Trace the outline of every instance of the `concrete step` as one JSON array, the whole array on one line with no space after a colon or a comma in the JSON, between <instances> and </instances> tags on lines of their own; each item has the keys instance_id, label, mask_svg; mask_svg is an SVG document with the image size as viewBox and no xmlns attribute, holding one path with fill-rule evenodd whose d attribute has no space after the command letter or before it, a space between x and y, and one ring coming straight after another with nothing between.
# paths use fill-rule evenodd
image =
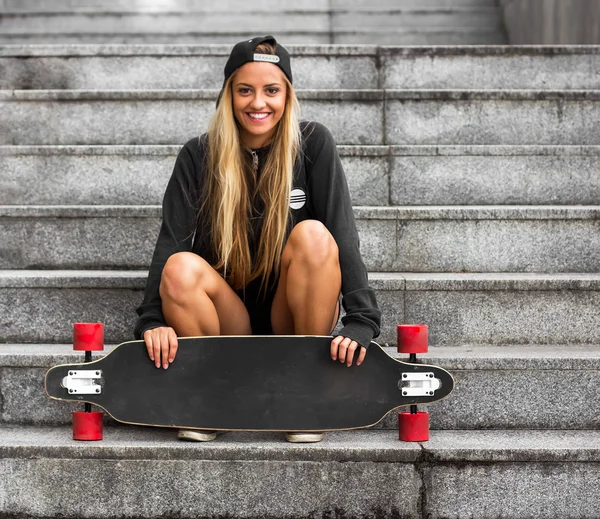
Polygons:
<instances>
[{"instance_id":1,"label":"concrete step","mask_svg":"<svg viewBox=\"0 0 600 519\"><path fill-rule=\"evenodd\" d=\"M369 271L451 272L597 272L600 261L600 206L403 206L399 207L355 207L355 214L361 241L361 252ZM149 266L160 226L161 206L8 206L0 206L0 231L4 237L0 259L0 269L36 269L139 269Z\"/></svg>"},{"instance_id":2,"label":"concrete step","mask_svg":"<svg viewBox=\"0 0 600 519\"><path fill-rule=\"evenodd\" d=\"M588 72L600 68L600 46L479 46L409 47L362 45L290 45L285 44L293 57L294 83L297 89L370 89L383 87L389 89L441 88L464 89L600 89L600 76ZM160 89L221 88L222 70L232 45L6 45L0 48L0 89Z\"/></svg>"},{"instance_id":3,"label":"concrete step","mask_svg":"<svg viewBox=\"0 0 600 519\"><path fill-rule=\"evenodd\" d=\"M256 10L283 10L280 0L255 0L251 6L244 0L204 0L201 5L195 0L170 0L166 2L158 2L154 0L136 0L134 4L128 0L53 0L50 4L45 0L2 0L1 7L8 12L38 13L65 12L77 12L96 11L121 13L126 12L173 12L207 10L214 12L235 10L239 11ZM396 8L413 9L423 7L438 7L442 8L463 7L487 8L498 6L498 0L379 0L375 3L364 0L304 0L293 7L295 11L364 10L387 10Z\"/></svg>"},{"instance_id":4,"label":"concrete step","mask_svg":"<svg viewBox=\"0 0 600 519\"><path fill-rule=\"evenodd\" d=\"M357 30L340 30L333 32L308 33L288 32L283 33L278 31L279 40L286 43L298 45L303 44L322 45L329 44L344 45L367 44L390 45L503 45L507 43L504 33L489 30L467 29L445 29L395 30L377 31L356 29ZM230 47L237 42L254 37L256 32L198 33L190 33L116 34L77 33L69 34L0 34L0 45L22 45L41 44L52 45L91 44L137 44L141 45L156 44L229 44Z\"/></svg>"},{"instance_id":5,"label":"concrete step","mask_svg":"<svg viewBox=\"0 0 600 519\"><path fill-rule=\"evenodd\" d=\"M204 131L213 112L218 90L159 90L155 91L0 91L0 104L5 115L0 122L0 144L179 144ZM361 144L379 144L383 142L383 91L379 90L311 90L297 93L302 103L303 118L320 120L337 134L340 143Z\"/></svg>"},{"instance_id":6,"label":"concrete step","mask_svg":"<svg viewBox=\"0 0 600 519\"><path fill-rule=\"evenodd\" d=\"M204 6L199 10L197 6L192 9L142 9L117 7L107 10L100 8L53 10L42 12L20 9L13 11L5 10L0 28L0 43L203 43L236 42L251 36L248 27L252 25L254 32L272 33L277 26L278 39L290 43L342 43L354 34L354 40L346 43L411 44L439 44L506 43L499 11L496 7L473 8L469 7L392 8L385 11L368 12L349 9L336 10L312 9L293 10L258 6L254 9L229 9L226 5L214 10ZM381 17L389 27L396 29L380 32L378 23ZM408 32L397 29L402 27L409 28Z\"/></svg>"},{"instance_id":7,"label":"concrete step","mask_svg":"<svg viewBox=\"0 0 600 519\"><path fill-rule=\"evenodd\" d=\"M504 45L508 42L505 33L498 30L485 28L481 29L475 28L443 28L391 29L373 29L357 27L353 29L338 29L332 34L330 43L347 45L354 44L401 45ZM12 40L6 43L13 43Z\"/></svg>"},{"instance_id":8,"label":"concrete step","mask_svg":"<svg viewBox=\"0 0 600 519\"><path fill-rule=\"evenodd\" d=\"M327 12L310 11L290 12L281 8L274 11L267 10L259 13L255 10L213 12L209 9L193 11L151 13L130 12L107 13L100 10L87 13L77 12L28 14L4 12L0 33L3 38L25 35L30 38L38 36L108 35L137 36L184 34L192 35L246 33L251 29L257 34L270 34L275 26L282 33L301 33L327 34L330 29L330 20Z\"/></svg>"},{"instance_id":9,"label":"concrete step","mask_svg":"<svg viewBox=\"0 0 600 519\"><path fill-rule=\"evenodd\" d=\"M498 0L378 0L376 3L371 0L331 0L331 9L336 10L363 11L372 11L398 9L443 8L477 8L477 9L498 7L499 3ZM13 2L18 0L9 0Z\"/></svg>"},{"instance_id":10,"label":"concrete step","mask_svg":"<svg viewBox=\"0 0 600 519\"><path fill-rule=\"evenodd\" d=\"M600 205L600 146L349 146L339 145L338 149L348 181L353 204L365 206L408 205ZM0 204L33 205L149 205L161 203L180 145L114 146L0 146Z\"/></svg>"},{"instance_id":11,"label":"concrete step","mask_svg":"<svg viewBox=\"0 0 600 519\"><path fill-rule=\"evenodd\" d=\"M600 401L600 396L596 390L600 381L600 349L599 345L507 346L487 346L475 345L466 347L435 347L426 355L419 356L420 362L444 367L451 372L455 380L455 389L450 397L429 407L431 428L435 430L528 429L563 429L567 430L598 429L600 421L597 411ZM48 425L71 424L71 411L81 408L76 404L50 400L44 392L44 377L47 370L54 365L83 362L83 353L73 353L71 344L5 344L0 349L0 393L3 403L0 413L0 423L9 425L20 424ZM377 429L397 429L397 413L392 412L376 425ZM385 348L391 356L405 361L406 356L399 355L394 348ZM108 346L101 356L109 352L113 346Z\"/></svg>"},{"instance_id":12,"label":"concrete step","mask_svg":"<svg viewBox=\"0 0 600 519\"><path fill-rule=\"evenodd\" d=\"M600 169L600 147L590 146L454 146L448 145L426 146L390 146L391 161L389 172L391 205L477 205L501 205L505 204L536 205L560 204L565 205L596 205L600 199L600 177L597 173Z\"/></svg>"},{"instance_id":13,"label":"concrete step","mask_svg":"<svg viewBox=\"0 0 600 519\"><path fill-rule=\"evenodd\" d=\"M180 145L152 146L0 146L0 204L63 204L92 205L96 204L117 205L144 205L161 203ZM339 150L355 205L387 205L389 201L389 148L373 146L340 146ZM592 185L591 192L596 193Z\"/></svg>"},{"instance_id":14,"label":"concrete step","mask_svg":"<svg viewBox=\"0 0 600 519\"><path fill-rule=\"evenodd\" d=\"M137 0L133 2L126 0L54 0L50 3L44 0L2 0L3 9L8 12L33 14L66 13L85 13L89 12L100 13L156 13L207 12L220 12L233 11L252 12L268 10L282 12L286 10L279 0L255 0L251 6L244 0L205 0L200 3L196 0L170 0L166 1L148 0ZM303 0L299 5L294 5L294 12L315 11L328 11L330 2L323 0Z\"/></svg>"},{"instance_id":15,"label":"concrete step","mask_svg":"<svg viewBox=\"0 0 600 519\"><path fill-rule=\"evenodd\" d=\"M0 34L4 36L28 34L26 35L113 34L137 35L142 34L206 33L230 33L234 31L242 32L250 23L257 32L271 32L273 27L278 27L278 32L310 32L318 34L323 32L359 28L407 28L416 29L484 28L502 30L502 17L498 8L448 7L436 7L411 9L392 7L385 10L336 10L332 11L303 9L296 11L281 9L243 9L232 11L220 9L214 10L202 5L202 8L182 11L170 10L161 12L141 11L129 8L111 12L104 10L42 13L4 12Z\"/></svg>"},{"instance_id":16,"label":"concrete step","mask_svg":"<svg viewBox=\"0 0 600 519\"><path fill-rule=\"evenodd\" d=\"M305 90L297 93L302 105L302 118L319 120L331 129L339 144L453 144L550 145L563 144L594 145L599 143L598 132L600 125L600 91L547 91L383 90ZM45 91L0 91L0 104L5 115L0 122L0 144L21 145L36 144L178 144L205 129L214 109L216 90L88 91L57 90Z\"/></svg>"},{"instance_id":17,"label":"concrete step","mask_svg":"<svg viewBox=\"0 0 600 519\"><path fill-rule=\"evenodd\" d=\"M600 65L600 46L509 46L490 45L470 47L453 46L435 47L379 47L382 64L380 84L383 88L396 89L402 88L441 89L538 89L543 90L580 89L600 89L600 75L590 74L590 70L597 70Z\"/></svg>"},{"instance_id":18,"label":"concrete step","mask_svg":"<svg viewBox=\"0 0 600 519\"><path fill-rule=\"evenodd\" d=\"M596 518L599 498L592 490L600 484L600 434L596 431L434 431L429 442L418 444L399 443L392 431L355 431L329 434L322 443L306 445L285 444L281 434L228 433L207 444L178 443L173 432L130 427L108 428L102 442L73 442L69 427L0 427L0 464L6 476L0 480L1 513L8 516L49 517L58 515L101 518L122 515L133 517L175 516L180 517L400 517L411 518L476 517L486 518L535 517Z\"/></svg>"},{"instance_id":19,"label":"concrete step","mask_svg":"<svg viewBox=\"0 0 600 519\"><path fill-rule=\"evenodd\" d=\"M502 345L571 344L600 344L600 329L598 325L598 309L600 305L600 274L460 274L370 273L369 278L383 315L381 343L395 344L396 338L396 325L402 323L424 323L430 325L430 343L434 346L452 346L474 344ZM106 343L119 343L132 338L136 315L134 310L141 303L147 275L146 271L27 271L1 270L0 275L0 343L69 343L72 339L72 322L104 322L106 326Z\"/></svg>"},{"instance_id":20,"label":"concrete step","mask_svg":"<svg viewBox=\"0 0 600 519\"><path fill-rule=\"evenodd\" d=\"M406 206L385 208L356 208L356 214L361 240L361 251L368 269L375 272L391 271L416 272L597 272L600 264L600 206L583 207L511 207L503 206L441 207Z\"/></svg>"},{"instance_id":21,"label":"concrete step","mask_svg":"<svg viewBox=\"0 0 600 519\"><path fill-rule=\"evenodd\" d=\"M224 32L183 32L139 33L135 34L121 33L82 33L74 32L69 34L59 33L38 34L34 33L0 34L0 45L23 45L38 44L59 45L82 44L222 44L228 44L230 48L236 43L256 36L256 32L248 30L245 25L243 29ZM292 31L280 32L270 29L267 33L277 32L278 41L295 44L327 44L334 43L329 32L298 32ZM397 42L388 39L382 40L380 44L393 44ZM484 43L480 40L476 43ZM369 43L377 43L375 40ZM419 41L423 44L427 42Z\"/></svg>"},{"instance_id":22,"label":"concrete step","mask_svg":"<svg viewBox=\"0 0 600 519\"><path fill-rule=\"evenodd\" d=\"M600 120L596 114L600 92L594 90L584 91L554 91L516 90L496 91L422 90L418 91L386 90L385 129L386 144L533 144L537 145L560 144L595 144L599 142L595 134Z\"/></svg>"},{"instance_id":23,"label":"concrete step","mask_svg":"<svg viewBox=\"0 0 600 519\"><path fill-rule=\"evenodd\" d=\"M231 49L232 45L9 45L0 47L0 66L4 73L0 79L0 87L7 89L173 89L205 88L220 89L223 81L223 68ZM293 57L294 86L298 89L370 89L379 87L379 72L377 62L377 47L370 45L335 46L325 45L289 45L285 45Z\"/></svg>"},{"instance_id":24,"label":"concrete step","mask_svg":"<svg viewBox=\"0 0 600 519\"><path fill-rule=\"evenodd\" d=\"M438 28L486 28L494 30L501 30L502 24L502 17L498 8L482 8L476 9L472 7L444 8L439 7L408 9L404 9L400 7L393 7L386 10L361 11L346 10L339 12L333 12L331 23L334 30L346 29L367 28L409 28L413 30L423 28L431 29Z\"/></svg>"}]
</instances>

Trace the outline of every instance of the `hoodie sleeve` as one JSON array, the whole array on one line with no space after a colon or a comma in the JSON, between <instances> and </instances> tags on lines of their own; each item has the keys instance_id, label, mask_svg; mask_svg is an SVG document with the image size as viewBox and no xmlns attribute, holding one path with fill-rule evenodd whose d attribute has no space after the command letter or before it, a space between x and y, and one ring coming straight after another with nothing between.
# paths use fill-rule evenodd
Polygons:
<instances>
[{"instance_id":1,"label":"hoodie sleeve","mask_svg":"<svg viewBox=\"0 0 600 519\"><path fill-rule=\"evenodd\" d=\"M367 348L373 338L379 336L381 315L378 308L374 292L368 285L367 271L360 253L358 233L346 179L334 139L330 131L321 123L311 122L305 127L307 185L309 210L312 217L322 222L334 237L338 247L342 278L342 303L346 313L342 318L343 327L339 334L350 338Z\"/></svg>"},{"instance_id":2,"label":"hoodie sleeve","mask_svg":"<svg viewBox=\"0 0 600 519\"><path fill-rule=\"evenodd\" d=\"M196 169L193 158L194 143L199 139L195 138L186 144L179 152L172 175L166 189L162 205L162 221L147 280L143 302L136 310L139 317L135 325L134 334L136 339L141 339L144 332L150 329L166 325L162 310L162 302L159 292L162 270L168 258L173 254L184 251L191 251L194 236L197 208L193 195L197 190L194 182Z\"/></svg>"}]
</instances>

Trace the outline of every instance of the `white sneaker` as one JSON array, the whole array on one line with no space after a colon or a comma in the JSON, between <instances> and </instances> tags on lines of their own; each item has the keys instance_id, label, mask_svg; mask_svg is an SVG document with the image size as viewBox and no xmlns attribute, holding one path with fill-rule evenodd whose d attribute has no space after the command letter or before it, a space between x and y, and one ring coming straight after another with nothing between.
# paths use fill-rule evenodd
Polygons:
<instances>
[{"instance_id":1,"label":"white sneaker","mask_svg":"<svg viewBox=\"0 0 600 519\"><path fill-rule=\"evenodd\" d=\"M180 429L178 432L178 439L182 440L193 441L205 442L214 440L217 435L217 431L189 430L191 429Z\"/></svg>"},{"instance_id":2,"label":"white sneaker","mask_svg":"<svg viewBox=\"0 0 600 519\"><path fill-rule=\"evenodd\" d=\"M321 433L293 432L286 432L286 441L294 443L311 443L320 442L324 437L325 433Z\"/></svg>"}]
</instances>

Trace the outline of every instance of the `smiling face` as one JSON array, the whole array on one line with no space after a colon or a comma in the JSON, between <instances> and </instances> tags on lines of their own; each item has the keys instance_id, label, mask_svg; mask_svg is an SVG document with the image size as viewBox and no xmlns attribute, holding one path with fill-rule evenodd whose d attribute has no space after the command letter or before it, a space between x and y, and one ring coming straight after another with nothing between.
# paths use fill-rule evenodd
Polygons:
<instances>
[{"instance_id":1,"label":"smiling face","mask_svg":"<svg viewBox=\"0 0 600 519\"><path fill-rule=\"evenodd\" d=\"M276 65L266 62L250 62L245 64L236 71L232 83L233 111L240 128L240 135L242 143L246 146L252 148L259 148L267 145L275 132L276 127L284 112L286 99L287 87L284 73Z\"/></svg>"}]
</instances>

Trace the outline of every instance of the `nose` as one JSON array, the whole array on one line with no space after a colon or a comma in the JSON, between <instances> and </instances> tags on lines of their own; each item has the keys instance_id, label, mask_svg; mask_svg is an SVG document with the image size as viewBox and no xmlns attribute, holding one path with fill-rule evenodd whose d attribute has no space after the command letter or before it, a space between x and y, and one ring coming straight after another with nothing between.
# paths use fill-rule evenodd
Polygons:
<instances>
[{"instance_id":1,"label":"nose","mask_svg":"<svg viewBox=\"0 0 600 519\"><path fill-rule=\"evenodd\" d=\"M251 109L258 111L260 109L265 107L266 106L264 94L261 92L256 92L252 97L250 105Z\"/></svg>"}]
</instances>

